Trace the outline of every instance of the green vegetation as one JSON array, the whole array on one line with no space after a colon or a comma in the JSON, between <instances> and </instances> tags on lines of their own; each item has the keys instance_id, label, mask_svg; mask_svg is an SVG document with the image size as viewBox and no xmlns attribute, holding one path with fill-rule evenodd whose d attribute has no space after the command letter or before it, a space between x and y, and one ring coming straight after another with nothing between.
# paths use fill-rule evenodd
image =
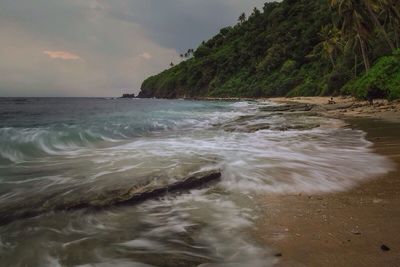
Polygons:
<instances>
[{"instance_id":1,"label":"green vegetation","mask_svg":"<svg viewBox=\"0 0 400 267\"><path fill-rule=\"evenodd\" d=\"M255 9L247 19L245 14L240 15L237 25L223 29L210 40L201 44L195 51L191 50L186 60L155 76L151 77L144 81L140 97L176 98L181 97L252 97L333 95L343 93L352 94L361 98L384 96L392 99L400 98L399 89L400 70L398 52L392 55L393 50L399 47L400 11L399 3L395 0L285 0L281 2L266 3L262 11ZM371 68L371 63L377 63Z\"/></svg>"},{"instance_id":2,"label":"green vegetation","mask_svg":"<svg viewBox=\"0 0 400 267\"><path fill-rule=\"evenodd\" d=\"M398 50L391 56L385 56L379 59L378 61L369 71L359 78L350 82L345 86L343 88L343 93L352 93L357 97L363 99L383 98L387 98L391 100L396 99L400 99L400 50Z\"/></svg>"}]
</instances>

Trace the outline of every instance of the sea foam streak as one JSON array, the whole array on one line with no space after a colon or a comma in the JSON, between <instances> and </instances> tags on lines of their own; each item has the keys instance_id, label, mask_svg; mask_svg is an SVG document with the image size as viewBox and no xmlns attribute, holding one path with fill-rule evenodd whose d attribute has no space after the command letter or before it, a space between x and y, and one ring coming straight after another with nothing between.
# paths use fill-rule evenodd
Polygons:
<instances>
[{"instance_id":1,"label":"sea foam streak","mask_svg":"<svg viewBox=\"0 0 400 267\"><path fill-rule=\"evenodd\" d=\"M201 170L220 169L223 175L221 183L208 189L194 190L189 193L146 202L138 206L111 209L88 215L84 211L50 214L0 227L0 251L4 264L12 266L34 265L39 266L87 266L91 264L99 266L270 266L276 261L269 250L259 248L244 231L251 228L258 213L257 203L252 197L256 193L318 193L346 190L359 183L385 173L391 169L391 163L385 157L375 154L362 131L339 127L342 121L300 114L280 114L262 113L258 111L259 104L243 102L236 103L142 100L130 102L122 100L79 100L75 105L54 100L57 107L63 106L72 113L43 119L42 125L30 125L29 120L13 120L0 129L0 149L1 155L0 206L38 199L47 199L46 205L52 205L66 198L79 200L82 193L87 197L96 196L107 190L132 186L145 178L155 183L170 183ZM86 111L76 110L76 106L85 107Z\"/></svg>"}]
</instances>

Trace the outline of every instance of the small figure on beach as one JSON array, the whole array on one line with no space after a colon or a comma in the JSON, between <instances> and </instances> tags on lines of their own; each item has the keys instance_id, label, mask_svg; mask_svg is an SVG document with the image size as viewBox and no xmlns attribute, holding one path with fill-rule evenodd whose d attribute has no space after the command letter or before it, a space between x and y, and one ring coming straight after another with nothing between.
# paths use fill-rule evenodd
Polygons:
<instances>
[{"instance_id":1,"label":"small figure on beach","mask_svg":"<svg viewBox=\"0 0 400 267\"><path fill-rule=\"evenodd\" d=\"M374 98L370 95L368 95L367 98L368 101L371 106L373 106L373 100Z\"/></svg>"},{"instance_id":2,"label":"small figure on beach","mask_svg":"<svg viewBox=\"0 0 400 267\"><path fill-rule=\"evenodd\" d=\"M336 102L335 102L333 97L332 96L330 100L328 100L328 104L336 104Z\"/></svg>"}]
</instances>

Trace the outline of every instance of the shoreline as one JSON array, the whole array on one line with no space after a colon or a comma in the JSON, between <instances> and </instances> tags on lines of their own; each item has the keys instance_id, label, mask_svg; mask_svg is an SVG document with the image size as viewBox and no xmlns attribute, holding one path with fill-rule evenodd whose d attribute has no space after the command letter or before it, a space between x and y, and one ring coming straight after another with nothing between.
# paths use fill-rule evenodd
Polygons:
<instances>
[{"instance_id":1,"label":"shoreline","mask_svg":"<svg viewBox=\"0 0 400 267\"><path fill-rule=\"evenodd\" d=\"M315 105L319 115L342 119L353 127L367 132L367 140L373 143L372 148L376 153L386 156L395 163L395 170L360 184L354 188L347 191L324 194L274 195L265 195L260 197L259 202L264 211L259 220L254 235L263 245L272 249L280 261L276 266L397 266L400 261L400 207L400 110L389 110L394 103L383 103L379 100L374 106L345 98L341 99L337 106L329 109L325 109L330 98L314 98L276 98L268 100L280 103L303 103ZM363 109L368 109L369 113L363 113ZM354 103L363 105L355 107ZM400 106L398 101L395 106Z\"/></svg>"},{"instance_id":2,"label":"shoreline","mask_svg":"<svg viewBox=\"0 0 400 267\"><path fill-rule=\"evenodd\" d=\"M365 118L380 119L400 123L400 100L390 101L383 99L378 99L374 100L374 104L372 105L367 101L358 100L354 97L344 96L333 97L334 104L328 104L332 97L309 96L311 97L282 97L260 98L223 97L205 97L183 98L183 100L194 101L223 101L230 102L245 101L262 103L266 101L274 102L280 104L307 104L315 106L314 110L323 116L340 119L355 118Z\"/></svg>"},{"instance_id":3,"label":"shoreline","mask_svg":"<svg viewBox=\"0 0 400 267\"><path fill-rule=\"evenodd\" d=\"M362 118L367 118L383 120L400 123L400 100L389 102L388 100L380 99L374 100L374 104L372 105L367 101L363 101L350 97L339 96L333 98L334 104L329 104L331 97L299 97L287 98L283 97L271 98L265 99L277 103L294 103L315 105L314 110L324 116L341 119Z\"/></svg>"},{"instance_id":4,"label":"shoreline","mask_svg":"<svg viewBox=\"0 0 400 267\"><path fill-rule=\"evenodd\" d=\"M367 118L383 120L400 123L400 100L390 101L383 99L375 99L372 106L368 101L358 100L356 98L348 96L343 96L333 97L334 104L330 104L331 97L309 96L311 97L282 97L260 98L223 97L205 97L183 98L180 99L191 101L221 101L232 102L245 101L262 103L266 101L274 102L280 104L307 104L315 106L313 110L317 112L322 116L333 118L341 119L345 120L349 118Z\"/></svg>"}]
</instances>

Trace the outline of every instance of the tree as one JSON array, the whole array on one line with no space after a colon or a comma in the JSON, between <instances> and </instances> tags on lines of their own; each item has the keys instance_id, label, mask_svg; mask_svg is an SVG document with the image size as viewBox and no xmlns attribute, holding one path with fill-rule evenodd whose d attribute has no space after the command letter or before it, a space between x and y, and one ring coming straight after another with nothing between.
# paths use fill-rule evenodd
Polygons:
<instances>
[{"instance_id":1,"label":"tree","mask_svg":"<svg viewBox=\"0 0 400 267\"><path fill-rule=\"evenodd\" d=\"M396 49L393 43L385 29L379 20L378 15L379 14L383 11L383 6L388 2L393 0L364 0L362 1L361 1L364 5L373 21L374 25L378 30L384 37L387 43L392 51Z\"/></svg>"},{"instance_id":2,"label":"tree","mask_svg":"<svg viewBox=\"0 0 400 267\"><path fill-rule=\"evenodd\" d=\"M331 0L331 7L337 8L339 16L341 17L341 31L347 42L358 44L362 55L366 72L370 69L370 63L368 53L368 46L371 35L373 32L374 26L371 20L368 12L365 7L361 2L365 0Z\"/></svg>"},{"instance_id":3,"label":"tree","mask_svg":"<svg viewBox=\"0 0 400 267\"><path fill-rule=\"evenodd\" d=\"M238 20L240 23L244 23L246 20L246 15L247 14L243 13L239 16Z\"/></svg>"},{"instance_id":4,"label":"tree","mask_svg":"<svg viewBox=\"0 0 400 267\"><path fill-rule=\"evenodd\" d=\"M358 39L353 38L349 40L348 40L345 45L343 49L344 54L349 53L354 55L354 78L357 78L358 74L359 63L358 62L358 55L357 50L359 50L359 43Z\"/></svg>"},{"instance_id":5,"label":"tree","mask_svg":"<svg viewBox=\"0 0 400 267\"><path fill-rule=\"evenodd\" d=\"M381 15L382 15L386 29L393 32L395 45L398 49L400 46L400 2L396 0L387 0L383 3L382 10Z\"/></svg>"},{"instance_id":6,"label":"tree","mask_svg":"<svg viewBox=\"0 0 400 267\"><path fill-rule=\"evenodd\" d=\"M343 46L341 42L341 33L335 26L327 25L323 27L322 28L318 36L322 39L320 44L324 53L326 57L328 57L332 65L333 70L335 67L335 62L334 58L337 54L338 52L342 50Z\"/></svg>"},{"instance_id":7,"label":"tree","mask_svg":"<svg viewBox=\"0 0 400 267\"><path fill-rule=\"evenodd\" d=\"M261 15L261 14L260 10L256 7L254 7L253 12L251 16L256 17L260 15Z\"/></svg>"}]
</instances>

